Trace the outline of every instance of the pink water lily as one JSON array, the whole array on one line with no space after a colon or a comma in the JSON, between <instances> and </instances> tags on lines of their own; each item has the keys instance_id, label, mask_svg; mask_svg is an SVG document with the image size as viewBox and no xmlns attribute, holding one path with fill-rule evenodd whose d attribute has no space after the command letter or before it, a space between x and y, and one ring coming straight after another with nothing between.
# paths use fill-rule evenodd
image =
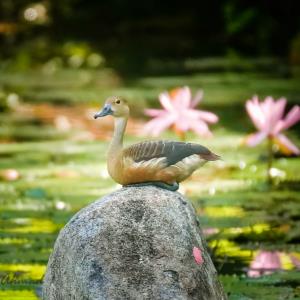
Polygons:
<instances>
[{"instance_id":1,"label":"pink water lily","mask_svg":"<svg viewBox=\"0 0 300 300\"><path fill-rule=\"evenodd\" d=\"M279 270L286 269L286 263L288 263L290 267L293 267L299 270L300 266L300 253L287 253L276 251L270 251L260 250L255 256L253 260L250 265L248 272L248 277L258 277L263 275L267 275Z\"/></svg>"},{"instance_id":2,"label":"pink water lily","mask_svg":"<svg viewBox=\"0 0 300 300\"><path fill-rule=\"evenodd\" d=\"M258 277L262 275L267 275L281 269L280 254L278 251L259 251L252 262L251 262L249 271L248 272L248 276L251 277Z\"/></svg>"},{"instance_id":3,"label":"pink water lily","mask_svg":"<svg viewBox=\"0 0 300 300\"><path fill-rule=\"evenodd\" d=\"M166 129L172 127L178 135L182 137L188 130L191 130L202 136L208 137L212 135L207 123L215 123L218 121L218 117L214 114L210 112L194 109L201 101L203 97L203 91L199 90L193 98L189 87L185 86L180 88L175 89L169 92L164 92L159 95L159 100L163 108L164 109L146 109L145 114L154 118L147 123L144 128L145 133L157 136Z\"/></svg>"},{"instance_id":4,"label":"pink water lily","mask_svg":"<svg viewBox=\"0 0 300 300\"><path fill-rule=\"evenodd\" d=\"M281 98L275 101L272 97L268 96L263 102L259 102L258 97L254 96L252 99L247 101L246 106L247 111L255 126L259 131L247 137L246 144L250 146L255 146L267 138L273 139L271 141L277 144L282 152L288 155L293 154L299 155L300 151L298 147L291 142L282 132L292 126L300 120L300 107L296 105L284 116L284 112L287 102L285 98Z\"/></svg>"}]
</instances>

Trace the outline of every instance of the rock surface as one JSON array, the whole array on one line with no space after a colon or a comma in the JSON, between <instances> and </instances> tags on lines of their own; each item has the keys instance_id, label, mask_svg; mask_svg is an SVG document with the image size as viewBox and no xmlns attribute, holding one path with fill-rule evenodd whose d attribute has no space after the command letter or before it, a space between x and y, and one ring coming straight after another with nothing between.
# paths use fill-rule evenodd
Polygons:
<instances>
[{"instance_id":1,"label":"rock surface","mask_svg":"<svg viewBox=\"0 0 300 300\"><path fill-rule=\"evenodd\" d=\"M49 260L43 286L43 300L124 300L128 299L143 300L212 299L221 300L226 298L221 285L218 280L217 273L209 255L193 209L189 202L179 193L167 191L156 187L148 186L123 188L95 202L78 212L68 223L60 233L55 244L54 250ZM203 263L197 264L193 255L194 247L198 247L201 251Z\"/></svg>"}]
</instances>

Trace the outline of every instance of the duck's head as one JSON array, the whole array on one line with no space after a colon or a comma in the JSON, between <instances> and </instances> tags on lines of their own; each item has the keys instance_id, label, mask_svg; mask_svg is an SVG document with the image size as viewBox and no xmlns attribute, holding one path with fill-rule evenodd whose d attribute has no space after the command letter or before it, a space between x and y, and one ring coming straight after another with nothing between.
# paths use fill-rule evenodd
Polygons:
<instances>
[{"instance_id":1,"label":"duck's head","mask_svg":"<svg viewBox=\"0 0 300 300\"><path fill-rule=\"evenodd\" d=\"M107 99L104 106L99 112L94 115L95 120L99 117L103 117L109 115L111 115L118 118L119 117L126 117L126 119L129 115L129 107L126 101L126 100L123 99L117 96L112 96Z\"/></svg>"}]
</instances>

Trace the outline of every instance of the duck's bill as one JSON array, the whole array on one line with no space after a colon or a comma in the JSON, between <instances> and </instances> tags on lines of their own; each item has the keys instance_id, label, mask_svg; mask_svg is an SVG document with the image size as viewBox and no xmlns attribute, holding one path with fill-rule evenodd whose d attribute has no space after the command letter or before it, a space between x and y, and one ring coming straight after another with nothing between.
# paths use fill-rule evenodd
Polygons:
<instances>
[{"instance_id":1,"label":"duck's bill","mask_svg":"<svg viewBox=\"0 0 300 300\"><path fill-rule=\"evenodd\" d=\"M113 109L112 111L111 105L107 104L106 104L101 111L100 111L94 115L94 119L96 119L100 117L104 117L105 116L114 114L113 113Z\"/></svg>"}]
</instances>

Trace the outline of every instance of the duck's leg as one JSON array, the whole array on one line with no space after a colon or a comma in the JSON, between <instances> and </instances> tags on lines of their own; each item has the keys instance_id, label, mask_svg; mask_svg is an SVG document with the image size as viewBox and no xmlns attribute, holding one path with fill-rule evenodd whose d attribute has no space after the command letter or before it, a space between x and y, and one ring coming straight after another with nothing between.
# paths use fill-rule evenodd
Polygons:
<instances>
[{"instance_id":1,"label":"duck's leg","mask_svg":"<svg viewBox=\"0 0 300 300\"><path fill-rule=\"evenodd\" d=\"M123 185L123 187L138 187L149 186L153 185L161 188L166 189L170 191L177 191L179 188L179 184L176 182L175 182L172 184L168 184L164 182L157 181L153 181L151 182L147 182L137 183L133 184Z\"/></svg>"}]
</instances>

